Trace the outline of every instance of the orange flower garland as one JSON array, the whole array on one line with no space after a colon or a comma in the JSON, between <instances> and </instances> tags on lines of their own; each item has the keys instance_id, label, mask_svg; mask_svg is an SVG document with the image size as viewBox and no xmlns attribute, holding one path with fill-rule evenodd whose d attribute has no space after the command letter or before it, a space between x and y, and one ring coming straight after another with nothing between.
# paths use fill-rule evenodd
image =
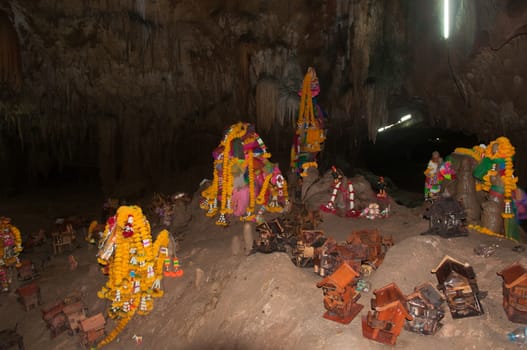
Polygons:
<instances>
[{"instance_id":1,"label":"orange flower garland","mask_svg":"<svg viewBox=\"0 0 527 350\"><path fill-rule=\"evenodd\" d=\"M460 147L455 149L454 152L456 154L468 155L474 159L479 163L484 155L485 153L485 148L484 148L480 146L475 146L471 149L465 148Z\"/></svg>"},{"instance_id":2,"label":"orange flower garland","mask_svg":"<svg viewBox=\"0 0 527 350\"><path fill-rule=\"evenodd\" d=\"M249 173L249 204L246 210L246 216L239 218L243 221L250 221L254 220L255 216L255 199L256 201L255 194L255 182L254 159L254 154L252 150L249 150L248 154L247 165Z\"/></svg>"},{"instance_id":3,"label":"orange flower garland","mask_svg":"<svg viewBox=\"0 0 527 350\"><path fill-rule=\"evenodd\" d=\"M267 191L272 174L267 179L267 172L270 167L268 159L271 155L267 150L266 146L250 124L240 122L231 126L226 132L220 144L212 154L215 159L213 179L209 187L202 191L203 199L200 203L200 207L207 211L206 215L211 217L220 212L215 224L223 226L228 226L228 214L236 214L243 221L251 221L255 220L256 203L261 201L265 205ZM248 200L237 204L247 206L243 208L235 206L233 195L246 196L242 192L234 194L234 176L249 179L246 185ZM264 184L260 183L260 175L264 176ZM244 157L239 154L243 149ZM287 190L284 196L287 202ZM259 194L256 190L261 186ZM263 167L256 169L256 165Z\"/></svg>"},{"instance_id":4,"label":"orange flower garland","mask_svg":"<svg viewBox=\"0 0 527 350\"><path fill-rule=\"evenodd\" d=\"M107 314L112 318L120 319L118 326L103 340L97 345L100 347L106 345L114 339L136 313L146 315L153 309L153 298L163 296L160 283L163 276L162 271L163 256L161 251L166 251L169 241L169 233L165 230L160 232L155 242L152 241L151 231L149 223L138 206L122 206L117 211L116 215L108 220L102 241L97 255L99 263L107 267L109 272L108 281L97 294L100 299L108 299L112 302Z\"/></svg>"},{"instance_id":5,"label":"orange flower garland","mask_svg":"<svg viewBox=\"0 0 527 350\"><path fill-rule=\"evenodd\" d=\"M273 174L271 173L266 176L263 184L259 194L256 200L256 203L260 205L264 205L265 204L266 196L267 190L268 192L270 182Z\"/></svg>"},{"instance_id":6,"label":"orange flower garland","mask_svg":"<svg viewBox=\"0 0 527 350\"><path fill-rule=\"evenodd\" d=\"M504 185L504 201L505 205L502 217L507 219L514 218L514 214L511 207L512 201L512 192L516 190L517 186L516 184L518 180L514 175L514 171L512 158L515 153L515 149L508 138L504 137L499 137L488 145L485 151L485 156L491 159L496 159L500 158L505 160L505 167L504 176L501 177ZM490 177L497 174L496 169L492 169L485 176L482 188L487 191L490 189Z\"/></svg>"},{"instance_id":7,"label":"orange flower garland","mask_svg":"<svg viewBox=\"0 0 527 350\"><path fill-rule=\"evenodd\" d=\"M475 230L483 234L485 234L491 236L499 237L503 238L504 236L501 234L494 232L487 228L479 225L471 225L473 224L467 226L469 227L467 228Z\"/></svg>"}]
</instances>

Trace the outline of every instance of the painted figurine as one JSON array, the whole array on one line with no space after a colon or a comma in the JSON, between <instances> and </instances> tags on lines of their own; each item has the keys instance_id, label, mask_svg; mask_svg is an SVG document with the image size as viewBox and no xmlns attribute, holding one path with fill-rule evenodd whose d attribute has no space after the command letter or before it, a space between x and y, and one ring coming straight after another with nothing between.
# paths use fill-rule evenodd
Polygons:
<instances>
[{"instance_id":1,"label":"painted figurine","mask_svg":"<svg viewBox=\"0 0 527 350\"><path fill-rule=\"evenodd\" d=\"M428 163L427 169L425 170L424 175L426 176L425 183L424 196L425 194L425 200L431 200L435 198L439 194L441 187L439 177L439 170L443 161L438 151L434 151L432 154L432 157Z\"/></svg>"},{"instance_id":2,"label":"painted figurine","mask_svg":"<svg viewBox=\"0 0 527 350\"><path fill-rule=\"evenodd\" d=\"M386 187L387 187L383 176L380 176L378 182L377 181L378 191L379 191L377 195L378 198L386 198L387 196Z\"/></svg>"}]
</instances>

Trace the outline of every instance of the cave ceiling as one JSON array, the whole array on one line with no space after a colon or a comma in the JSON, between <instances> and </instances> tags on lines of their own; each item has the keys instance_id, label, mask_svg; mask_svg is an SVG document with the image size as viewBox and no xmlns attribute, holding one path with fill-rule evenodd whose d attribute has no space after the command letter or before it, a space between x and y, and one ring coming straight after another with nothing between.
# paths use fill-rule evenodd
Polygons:
<instances>
[{"instance_id":1,"label":"cave ceiling","mask_svg":"<svg viewBox=\"0 0 527 350\"><path fill-rule=\"evenodd\" d=\"M527 176L525 78L527 74L527 4L518 0L452 0L451 34L448 40L442 38L442 1L396 0L330 0L250 1L228 0L0 0L0 82L3 86L0 102L1 160L10 163L22 157L26 165L21 171L29 178L47 177L54 170L74 163L94 168L101 180L106 193L126 184L156 184L161 175L181 171L198 162L210 164L210 151L227 125L239 120L255 123L275 152L287 152L298 105L297 91L308 65L316 68L322 87L320 102L328 114L328 152L352 159L363 142L375 141L377 131L400 111L418 113L424 125L457 130L476 135L483 143L501 135L508 136L518 148L517 167L520 175Z\"/></svg>"}]
</instances>

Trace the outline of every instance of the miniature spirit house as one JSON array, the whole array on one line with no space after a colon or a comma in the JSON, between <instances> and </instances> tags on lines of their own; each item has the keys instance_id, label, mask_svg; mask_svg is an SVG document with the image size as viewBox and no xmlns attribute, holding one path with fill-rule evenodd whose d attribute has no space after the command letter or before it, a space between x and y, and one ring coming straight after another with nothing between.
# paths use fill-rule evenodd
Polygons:
<instances>
[{"instance_id":1,"label":"miniature spirit house","mask_svg":"<svg viewBox=\"0 0 527 350\"><path fill-rule=\"evenodd\" d=\"M386 344L395 345L398 336L404 326L406 320L412 321L413 319L406 306L406 299L395 283L392 283L384 287L376 290L374 292L376 298L371 300L373 312L369 311L367 315L362 317L362 331L364 337Z\"/></svg>"},{"instance_id":2,"label":"miniature spirit house","mask_svg":"<svg viewBox=\"0 0 527 350\"><path fill-rule=\"evenodd\" d=\"M362 252L362 256L359 256L363 263L367 263L372 264L377 267L381 264L385 256L385 254L388 248L393 245L393 238L390 236L385 236L381 235L380 231L376 229L371 230L361 230L352 232L347 239L347 243L357 250Z\"/></svg>"},{"instance_id":3,"label":"miniature spirit house","mask_svg":"<svg viewBox=\"0 0 527 350\"><path fill-rule=\"evenodd\" d=\"M429 220L430 229L422 234L438 235L446 238L464 236L468 236L468 231L465 225L466 214L461 204L451 197L443 197L434 202L426 211L424 217Z\"/></svg>"},{"instance_id":4,"label":"miniature spirit house","mask_svg":"<svg viewBox=\"0 0 527 350\"><path fill-rule=\"evenodd\" d=\"M327 311L323 317L330 320L345 324L350 323L353 319L362 309L363 305L356 303L361 294L354 289L353 282L359 275L349 264L343 263L334 273L317 283L317 287L322 288L324 295L324 306Z\"/></svg>"},{"instance_id":5,"label":"miniature spirit house","mask_svg":"<svg viewBox=\"0 0 527 350\"><path fill-rule=\"evenodd\" d=\"M433 335L441 326L440 322L444 316L444 310L442 305L444 301L444 297L442 295L431 283L428 282L414 288L414 292L406 297L407 301L407 309L414 319L406 322L405 329L411 331L427 335Z\"/></svg>"},{"instance_id":6,"label":"miniature spirit house","mask_svg":"<svg viewBox=\"0 0 527 350\"><path fill-rule=\"evenodd\" d=\"M527 323L527 270L520 264L516 262L498 273L503 279L503 306L509 320L516 323Z\"/></svg>"},{"instance_id":7,"label":"miniature spirit house","mask_svg":"<svg viewBox=\"0 0 527 350\"><path fill-rule=\"evenodd\" d=\"M292 254L292 260L295 265L299 267L312 267L314 264L315 250L323 245L327 239L325 235L324 231L318 230L306 230L302 229L300 232L300 238L293 249Z\"/></svg>"},{"instance_id":8,"label":"miniature spirit house","mask_svg":"<svg viewBox=\"0 0 527 350\"><path fill-rule=\"evenodd\" d=\"M479 300L480 291L477 284L475 272L469 264L460 262L449 256L445 256L438 266L432 271L436 276L439 284L438 287L444 294L453 318L461 318L482 315L484 312Z\"/></svg>"},{"instance_id":9,"label":"miniature spirit house","mask_svg":"<svg viewBox=\"0 0 527 350\"><path fill-rule=\"evenodd\" d=\"M252 252L270 253L275 252L282 252L286 251L286 247L284 233L284 228L278 218L268 223L265 222L257 226L256 230L258 234L258 239L253 242Z\"/></svg>"}]
</instances>

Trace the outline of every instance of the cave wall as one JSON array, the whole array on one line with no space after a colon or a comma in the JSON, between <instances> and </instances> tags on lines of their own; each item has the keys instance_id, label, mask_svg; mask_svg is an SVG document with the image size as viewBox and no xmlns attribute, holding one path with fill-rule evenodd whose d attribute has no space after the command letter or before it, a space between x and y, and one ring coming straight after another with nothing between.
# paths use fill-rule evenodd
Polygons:
<instances>
[{"instance_id":1,"label":"cave wall","mask_svg":"<svg viewBox=\"0 0 527 350\"><path fill-rule=\"evenodd\" d=\"M210 176L210 151L218 142L223 128L240 119L255 123L274 153L287 155L298 102L297 90L308 66L316 67L322 87L321 103L330 115L327 161L333 161L338 149L343 158L351 157L366 137L374 138L377 128L384 122L389 95L402 89L405 76L406 19L407 1L303 0L279 1L199 0L0 0L0 9L7 13L19 35L23 70L23 82L21 91L0 103L4 147L1 156L20 166L16 176L2 175L4 183L14 183L22 177L42 181L68 166L100 178L105 193L122 193L173 184L176 175L194 170L194 174Z\"/></svg>"},{"instance_id":2,"label":"cave wall","mask_svg":"<svg viewBox=\"0 0 527 350\"><path fill-rule=\"evenodd\" d=\"M527 70L527 2L519 0L453 0L451 35L447 41L442 39L442 5L440 1L433 5L427 2L417 2L412 15L416 20L411 30L414 66L409 86L411 93L421 96L427 105L429 122L432 126L454 129L477 135L482 143L486 143L500 136L508 136L516 149L515 166L522 188L527 185L527 102L525 98Z\"/></svg>"}]
</instances>

